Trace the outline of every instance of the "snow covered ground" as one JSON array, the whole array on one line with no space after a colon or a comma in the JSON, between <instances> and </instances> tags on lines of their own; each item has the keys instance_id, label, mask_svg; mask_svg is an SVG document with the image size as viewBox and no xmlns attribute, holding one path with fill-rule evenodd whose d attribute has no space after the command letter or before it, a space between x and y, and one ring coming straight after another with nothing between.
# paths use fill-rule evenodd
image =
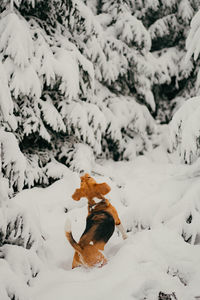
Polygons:
<instances>
[{"instance_id":1,"label":"snow covered ground","mask_svg":"<svg viewBox=\"0 0 200 300\"><path fill-rule=\"evenodd\" d=\"M71 270L71 265L74 251L66 239L64 233L64 225L67 213L71 219L73 236L78 239L84 229L87 210L85 198L79 202L72 201L71 195L79 185L79 176L75 173L69 171L63 179L56 182L46 189L38 188L23 191L12 200L36 216L38 224L41 228L46 239L44 247L39 253L41 261L39 274L30 281L29 291L31 300L74 300L79 299L86 300L108 300L112 299L119 300L156 300L160 291L167 294L175 294L178 300L191 300L200 295L200 255L199 234L200 230L199 215L200 207L199 203L200 189L198 176L194 176L194 166L185 166L179 164L173 155L169 155L160 147L147 156L142 156L131 162L117 162L109 161L96 164L93 168L94 176L98 182L107 182L111 187L111 192L107 195L117 209L125 228L128 230L128 239L124 241L116 230L106 246L105 253L108 259L108 264L101 268L86 269L82 268ZM190 239L191 244L185 242L182 236L186 239Z\"/></svg>"}]
</instances>

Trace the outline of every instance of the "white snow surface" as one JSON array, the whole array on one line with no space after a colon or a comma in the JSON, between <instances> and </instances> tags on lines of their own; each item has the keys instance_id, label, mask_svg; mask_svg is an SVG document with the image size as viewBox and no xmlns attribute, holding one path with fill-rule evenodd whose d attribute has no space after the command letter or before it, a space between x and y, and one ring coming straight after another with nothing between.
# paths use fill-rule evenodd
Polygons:
<instances>
[{"instance_id":1,"label":"white snow surface","mask_svg":"<svg viewBox=\"0 0 200 300\"><path fill-rule=\"evenodd\" d=\"M200 208L198 203L200 197L199 178L192 176L194 167L181 165L174 155L168 155L163 148L159 147L146 156L141 156L131 162L122 162L104 161L94 165L93 174L97 182L107 182L111 187L111 192L107 195L112 204L116 207L124 227L129 230L127 239L124 241L116 229L106 246L104 252L109 262L104 267L87 269L83 267L71 270L71 266L74 250L66 239L64 232L65 221L69 218L71 223L73 236L77 241L84 230L87 213L87 202L85 198L78 202L70 198L75 189L79 187L80 181L78 174L70 171L65 174L64 178L56 182L46 189L36 188L23 191L11 200L25 209L37 214L46 239L44 248L39 251L39 260L38 275L30 281L29 294L31 300L77 300L96 300L101 299L108 300L112 299L119 300L156 300L160 291L167 294L175 293L178 300L191 300L200 295L200 248L199 241L200 225L198 221ZM191 207L196 208L196 222L187 223L185 219L189 216ZM184 242L182 234L192 236L191 244ZM9 256L9 261L14 261L10 251Z\"/></svg>"}]
</instances>

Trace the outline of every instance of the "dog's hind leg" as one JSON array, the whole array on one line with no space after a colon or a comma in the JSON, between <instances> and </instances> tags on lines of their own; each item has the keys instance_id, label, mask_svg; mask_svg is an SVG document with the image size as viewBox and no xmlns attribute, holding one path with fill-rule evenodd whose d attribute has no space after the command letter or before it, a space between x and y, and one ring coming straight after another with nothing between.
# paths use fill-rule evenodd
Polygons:
<instances>
[{"instance_id":1,"label":"dog's hind leg","mask_svg":"<svg viewBox=\"0 0 200 300\"><path fill-rule=\"evenodd\" d=\"M75 252L72 264L72 269L73 269L82 265L80 258L80 256L78 252Z\"/></svg>"}]
</instances>

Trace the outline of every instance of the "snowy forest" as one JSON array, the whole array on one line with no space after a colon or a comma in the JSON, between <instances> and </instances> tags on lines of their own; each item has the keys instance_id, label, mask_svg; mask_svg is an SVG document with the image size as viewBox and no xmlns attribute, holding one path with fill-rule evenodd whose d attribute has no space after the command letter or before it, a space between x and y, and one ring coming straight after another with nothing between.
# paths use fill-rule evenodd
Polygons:
<instances>
[{"instance_id":1,"label":"snowy forest","mask_svg":"<svg viewBox=\"0 0 200 300\"><path fill-rule=\"evenodd\" d=\"M200 92L200 0L0 0L0 162L1 166L0 181L0 300L81 300L173 300L191 300L200 299ZM125 241L116 229L104 250L108 263L101 268L71 268L74 250L65 238L64 225L67 216L71 218L73 235L77 241L84 231L87 213L87 202L85 198L76 203L71 196L80 185L80 175L88 172L98 183L105 182L112 188L107 198L117 209L128 237Z\"/></svg>"}]
</instances>

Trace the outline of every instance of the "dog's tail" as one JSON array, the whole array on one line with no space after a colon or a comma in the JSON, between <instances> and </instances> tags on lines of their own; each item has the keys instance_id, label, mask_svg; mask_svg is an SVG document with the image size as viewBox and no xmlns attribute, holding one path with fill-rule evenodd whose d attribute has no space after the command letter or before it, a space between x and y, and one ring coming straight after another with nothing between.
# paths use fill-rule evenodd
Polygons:
<instances>
[{"instance_id":1,"label":"dog's tail","mask_svg":"<svg viewBox=\"0 0 200 300\"><path fill-rule=\"evenodd\" d=\"M71 222L69 218L67 218L65 224L64 231L65 229L65 235L67 238L72 247L78 252L80 253L82 252L82 248L80 246L74 239L72 235L71 228Z\"/></svg>"}]
</instances>

